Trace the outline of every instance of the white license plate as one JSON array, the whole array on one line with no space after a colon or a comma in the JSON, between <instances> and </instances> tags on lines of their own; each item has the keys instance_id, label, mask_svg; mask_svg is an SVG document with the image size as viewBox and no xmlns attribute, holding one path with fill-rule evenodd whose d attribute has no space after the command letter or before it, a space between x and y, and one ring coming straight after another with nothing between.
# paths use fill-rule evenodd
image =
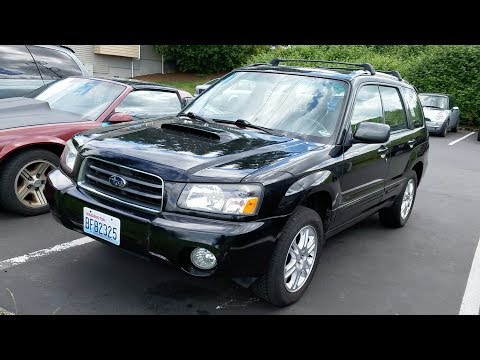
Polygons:
<instances>
[{"instance_id":1,"label":"white license plate","mask_svg":"<svg viewBox=\"0 0 480 360\"><path fill-rule=\"evenodd\" d=\"M104 213L91 209L85 206L83 210L83 215L84 223L83 228L84 232L95 236L112 243L116 245L120 245L120 219Z\"/></svg>"}]
</instances>

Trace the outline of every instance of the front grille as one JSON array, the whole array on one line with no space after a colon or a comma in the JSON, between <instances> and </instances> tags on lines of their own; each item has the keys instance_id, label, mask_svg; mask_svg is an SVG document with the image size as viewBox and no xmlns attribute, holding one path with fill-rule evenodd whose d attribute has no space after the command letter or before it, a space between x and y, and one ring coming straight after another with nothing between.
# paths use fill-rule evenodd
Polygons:
<instances>
[{"instance_id":1,"label":"front grille","mask_svg":"<svg viewBox=\"0 0 480 360\"><path fill-rule=\"evenodd\" d=\"M94 158L87 158L81 167L78 186L97 196L103 197L112 201L153 213L159 213L162 209L164 190L163 179L158 176L135 169L107 161ZM123 187L114 186L109 179L116 176L120 177L127 182Z\"/></svg>"}]
</instances>

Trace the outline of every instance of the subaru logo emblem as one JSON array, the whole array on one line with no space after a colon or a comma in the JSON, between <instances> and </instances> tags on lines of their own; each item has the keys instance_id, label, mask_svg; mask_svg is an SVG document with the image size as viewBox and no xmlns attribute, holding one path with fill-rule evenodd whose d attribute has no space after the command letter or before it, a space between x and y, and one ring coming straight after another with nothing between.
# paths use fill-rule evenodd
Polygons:
<instances>
[{"instance_id":1,"label":"subaru logo emblem","mask_svg":"<svg viewBox=\"0 0 480 360\"><path fill-rule=\"evenodd\" d=\"M113 175L109 178L109 182L114 186L119 188L123 188L127 185L127 181L123 178L120 176L116 175Z\"/></svg>"}]
</instances>

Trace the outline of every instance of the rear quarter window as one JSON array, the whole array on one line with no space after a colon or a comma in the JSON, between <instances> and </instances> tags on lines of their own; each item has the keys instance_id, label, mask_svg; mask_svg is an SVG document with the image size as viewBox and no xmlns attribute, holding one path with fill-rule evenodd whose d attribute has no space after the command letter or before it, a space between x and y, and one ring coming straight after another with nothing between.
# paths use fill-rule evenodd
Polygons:
<instances>
[{"instance_id":1,"label":"rear quarter window","mask_svg":"<svg viewBox=\"0 0 480 360\"><path fill-rule=\"evenodd\" d=\"M424 119L422 110L422 106L417 94L413 89L403 88L404 98L407 112L410 118L412 125L416 128L424 126Z\"/></svg>"}]
</instances>

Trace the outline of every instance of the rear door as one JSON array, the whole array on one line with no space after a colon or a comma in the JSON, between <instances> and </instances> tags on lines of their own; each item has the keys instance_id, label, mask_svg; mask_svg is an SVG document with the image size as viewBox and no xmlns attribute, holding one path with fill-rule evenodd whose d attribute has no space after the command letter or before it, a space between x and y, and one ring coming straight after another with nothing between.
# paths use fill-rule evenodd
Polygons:
<instances>
[{"instance_id":1,"label":"rear door","mask_svg":"<svg viewBox=\"0 0 480 360\"><path fill-rule=\"evenodd\" d=\"M44 85L44 84L37 67L31 55L25 45L0 45L0 98L5 98L22 96Z\"/></svg>"},{"instance_id":2,"label":"rear door","mask_svg":"<svg viewBox=\"0 0 480 360\"><path fill-rule=\"evenodd\" d=\"M380 86L380 90L384 112L386 124L390 125L391 130L390 143L389 164L386 182L386 194L387 198L398 192L403 184L403 177L412 149L415 145L415 132L410 128L400 93L398 88L389 86Z\"/></svg>"},{"instance_id":3,"label":"rear door","mask_svg":"<svg viewBox=\"0 0 480 360\"><path fill-rule=\"evenodd\" d=\"M388 166L387 161L388 142L384 144L369 144L355 143L344 151L344 173L340 181L341 187L341 193L340 202L336 217L334 226L340 225L359 216L380 203L383 195ZM361 87L357 92L350 121L352 134L356 129L359 123L364 121L384 123L381 98L378 85L374 84L369 84Z\"/></svg>"}]
</instances>

